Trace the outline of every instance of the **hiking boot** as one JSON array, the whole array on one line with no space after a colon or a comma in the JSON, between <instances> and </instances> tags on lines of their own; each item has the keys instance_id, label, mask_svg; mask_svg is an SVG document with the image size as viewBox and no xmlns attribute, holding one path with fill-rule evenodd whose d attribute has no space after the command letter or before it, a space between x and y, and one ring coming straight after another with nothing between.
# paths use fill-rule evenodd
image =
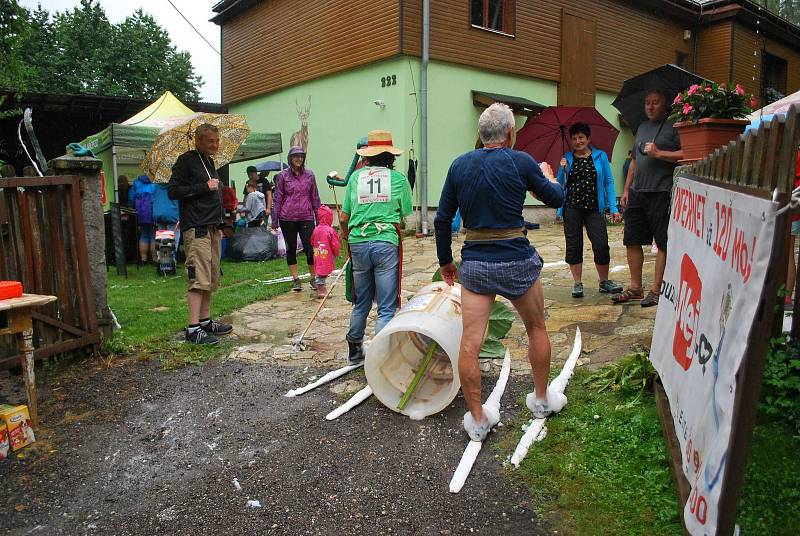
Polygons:
<instances>
[{"instance_id":1,"label":"hiking boot","mask_svg":"<svg viewBox=\"0 0 800 536\"><path fill-rule=\"evenodd\" d=\"M324 299L327 294L327 286L324 284L319 284L321 285L317 285L316 291L316 295L317 299Z\"/></svg>"},{"instance_id":2,"label":"hiking boot","mask_svg":"<svg viewBox=\"0 0 800 536\"><path fill-rule=\"evenodd\" d=\"M231 333L234 330L232 325L219 322L213 320L209 320L208 322L200 324L201 329L205 331L206 333L216 335L223 335Z\"/></svg>"},{"instance_id":3,"label":"hiking boot","mask_svg":"<svg viewBox=\"0 0 800 536\"><path fill-rule=\"evenodd\" d=\"M599 285L599 292L604 293L610 293L615 294L622 293L623 287L617 283L609 279L610 280L601 281Z\"/></svg>"},{"instance_id":4,"label":"hiking boot","mask_svg":"<svg viewBox=\"0 0 800 536\"><path fill-rule=\"evenodd\" d=\"M500 414L497 408L485 404L482 406L483 412L483 417L482 422L476 423L472 415L469 411L463 416L463 426L472 441L482 442L491 430L500 420Z\"/></svg>"},{"instance_id":5,"label":"hiking boot","mask_svg":"<svg viewBox=\"0 0 800 536\"><path fill-rule=\"evenodd\" d=\"M316 290L318 286L314 277L311 277L310 280L310 287L312 290Z\"/></svg>"},{"instance_id":6,"label":"hiking boot","mask_svg":"<svg viewBox=\"0 0 800 536\"><path fill-rule=\"evenodd\" d=\"M355 342L347 341L349 349L348 361L350 365L356 365L362 363L365 359L362 342Z\"/></svg>"},{"instance_id":7,"label":"hiking boot","mask_svg":"<svg viewBox=\"0 0 800 536\"><path fill-rule=\"evenodd\" d=\"M659 294L650 291L644 299L640 303L641 307L650 307L658 305L659 301Z\"/></svg>"},{"instance_id":8,"label":"hiking boot","mask_svg":"<svg viewBox=\"0 0 800 536\"><path fill-rule=\"evenodd\" d=\"M572 290L572 297L575 298L580 298L584 297L584 291L583 284L580 282L576 282L578 283L574 283Z\"/></svg>"},{"instance_id":9,"label":"hiking boot","mask_svg":"<svg viewBox=\"0 0 800 536\"><path fill-rule=\"evenodd\" d=\"M293 282L292 290L296 292L298 292L302 291L302 284L300 280L301 279L294 279Z\"/></svg>"},{"instance_id":10,"label":"hiking boot","mask_svg":"<svg viewBox=\"0 0 800 536\"><path fill-rule=\"evenodd\" d=\"M213 345L219 343L219 339L213 335L207 333L204 329L200 328L195 330L194 332L190 333L188 329L186 331L186 342L197 345Z\"/></svg>"},{"instance_id":11,"label":"hiking boot","mask_svg":"<svg viewBox=\"0 0 800 536\"><path fill-rule=\"evenodd\" d=\"M537 399L534 393L529 393L526 398L526 405L533 414L534 418L539 419L546 418L555 413L561 411L567 402L567 397L562 393L557 392L548 386L546 394L546 400Z\"/></svg>"}]
</instances>

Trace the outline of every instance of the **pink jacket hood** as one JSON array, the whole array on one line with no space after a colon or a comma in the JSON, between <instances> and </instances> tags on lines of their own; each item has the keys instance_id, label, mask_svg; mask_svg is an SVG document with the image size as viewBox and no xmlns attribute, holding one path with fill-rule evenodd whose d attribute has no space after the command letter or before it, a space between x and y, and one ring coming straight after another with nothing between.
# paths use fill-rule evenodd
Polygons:
<instances>
[{"instance_id":1,"label":"pink jacket hood","mask_svg":"<svg viewBox=\"0 0 800 536\"><path fill-rule=\"evenodd\" d=\"M328 206L323 204L318 208L317 213L317 218L318 224L332 226L333 219L333 215L332 211Z\"/></svg>"}]
</instances>

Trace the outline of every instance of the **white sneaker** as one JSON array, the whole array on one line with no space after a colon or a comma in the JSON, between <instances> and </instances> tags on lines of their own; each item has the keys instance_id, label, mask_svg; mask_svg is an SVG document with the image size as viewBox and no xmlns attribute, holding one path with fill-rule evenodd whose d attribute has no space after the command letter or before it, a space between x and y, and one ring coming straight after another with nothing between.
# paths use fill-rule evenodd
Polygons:
<instances>
[{"instance_id":1,"label":"white sneaker","mask_svg":"<svg viewBox=\"0 0 800 536\"><path fill-rule=\"evenodd\" d=\"M535 393L529 393L526 398L526 405L533 414L534 418L540 419L549 417L549 416L562 410L567 402L567 397L562 393L560 393L548 386L546 394L547 400L536 399Z\"/></svg>"},{"instance_id":2,"label":"white sneaker","mask_svg":"<svg viewBox=\"0 0 800 536\"><path fill-rule=\"evenodd\" d=\"M500 420L499 409L483 404L483 419L481 423L476 423L472 415L469 411L464 415L463 421L463 425L471 440L479 442L484 441L490 431Z\"/></svg>"}]
</instances>

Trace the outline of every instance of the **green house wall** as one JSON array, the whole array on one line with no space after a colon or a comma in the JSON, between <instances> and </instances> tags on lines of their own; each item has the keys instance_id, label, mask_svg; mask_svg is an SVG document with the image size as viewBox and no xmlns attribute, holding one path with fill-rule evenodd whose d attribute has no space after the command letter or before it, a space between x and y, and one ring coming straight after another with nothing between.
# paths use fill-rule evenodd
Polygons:
<instances>
[{"instance_id":1,"label":"green house wall","mask_svg":"<svg viewBox=\"0 0 800 536\"><path fill-rule=\"evenodd\" d=\"M307 166L315 172L323 203L334 203L334 196L323 179L332 169L345 174L353 157L356 141L372 129L386 129L392 132L395 145L406 151L397 161L398 169L407 172L409 148L418 160L420 155L419 81L420 59L402 56L321 78L229 106L230 113L244 113L252 130L258 131L281 132L285 150L279 157L285 161L292 133L301 129L296 106L304 107L311 96L311 111L308 123L308 147ZM555 105L557 101L557 84L549 81L495 73L442 62L431 62L428 71L429 88L428 93L428 205L435 208L448 169L453 158L474 148L477 137L477 122L482 109L473 105L471 90L475 90L521 97L547 105ZM629 130L620 128L617 110L612 107L613 94L598 92L596 99L597 109L621 131L615 147L612 163L619 197L623 181L621 174L622 165L633 140ZM245 167L255 162L230 165L230 176L240 196L245 178ZM525 117L517 117L518 129L524 125ZM374 101L383 101L383 106L376 105ZM386 87L387 78L393 82Z\"/></svg>"}]
</instances>

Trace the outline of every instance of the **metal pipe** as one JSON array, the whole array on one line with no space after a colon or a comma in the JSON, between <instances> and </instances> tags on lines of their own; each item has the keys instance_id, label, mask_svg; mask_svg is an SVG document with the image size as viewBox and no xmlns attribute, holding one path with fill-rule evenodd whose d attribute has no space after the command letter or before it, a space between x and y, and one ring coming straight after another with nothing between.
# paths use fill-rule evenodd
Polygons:
<instances>
[{"instance_id":1,"label":"metal pipe","mask_svg":"<svg viewBox=\"0 0 800 536\"><path fill-rule=\"evenodd\" d=\"M119 203L119 185L118 180L117 157L117 146L112 144L111 148L112 154L112 169L114 185L114 198L113 202Z\"/></svg>"},{"instance_id":2,"label":"metal pipe","mask_svg":"<svg viewBox=\"0 0 800 536\"><path fill-rule=\"evenodd\" d=\"M421 144L420 151L421 167L420 171L421 195L420 200L421 204L420 213L422 234L426 237L429 233L428 228L428 83L427 72L429 61L430 31L430 0L423 0L422 35L422 60L420 82L421 112Z\"/></svg>"}]
</instances>

